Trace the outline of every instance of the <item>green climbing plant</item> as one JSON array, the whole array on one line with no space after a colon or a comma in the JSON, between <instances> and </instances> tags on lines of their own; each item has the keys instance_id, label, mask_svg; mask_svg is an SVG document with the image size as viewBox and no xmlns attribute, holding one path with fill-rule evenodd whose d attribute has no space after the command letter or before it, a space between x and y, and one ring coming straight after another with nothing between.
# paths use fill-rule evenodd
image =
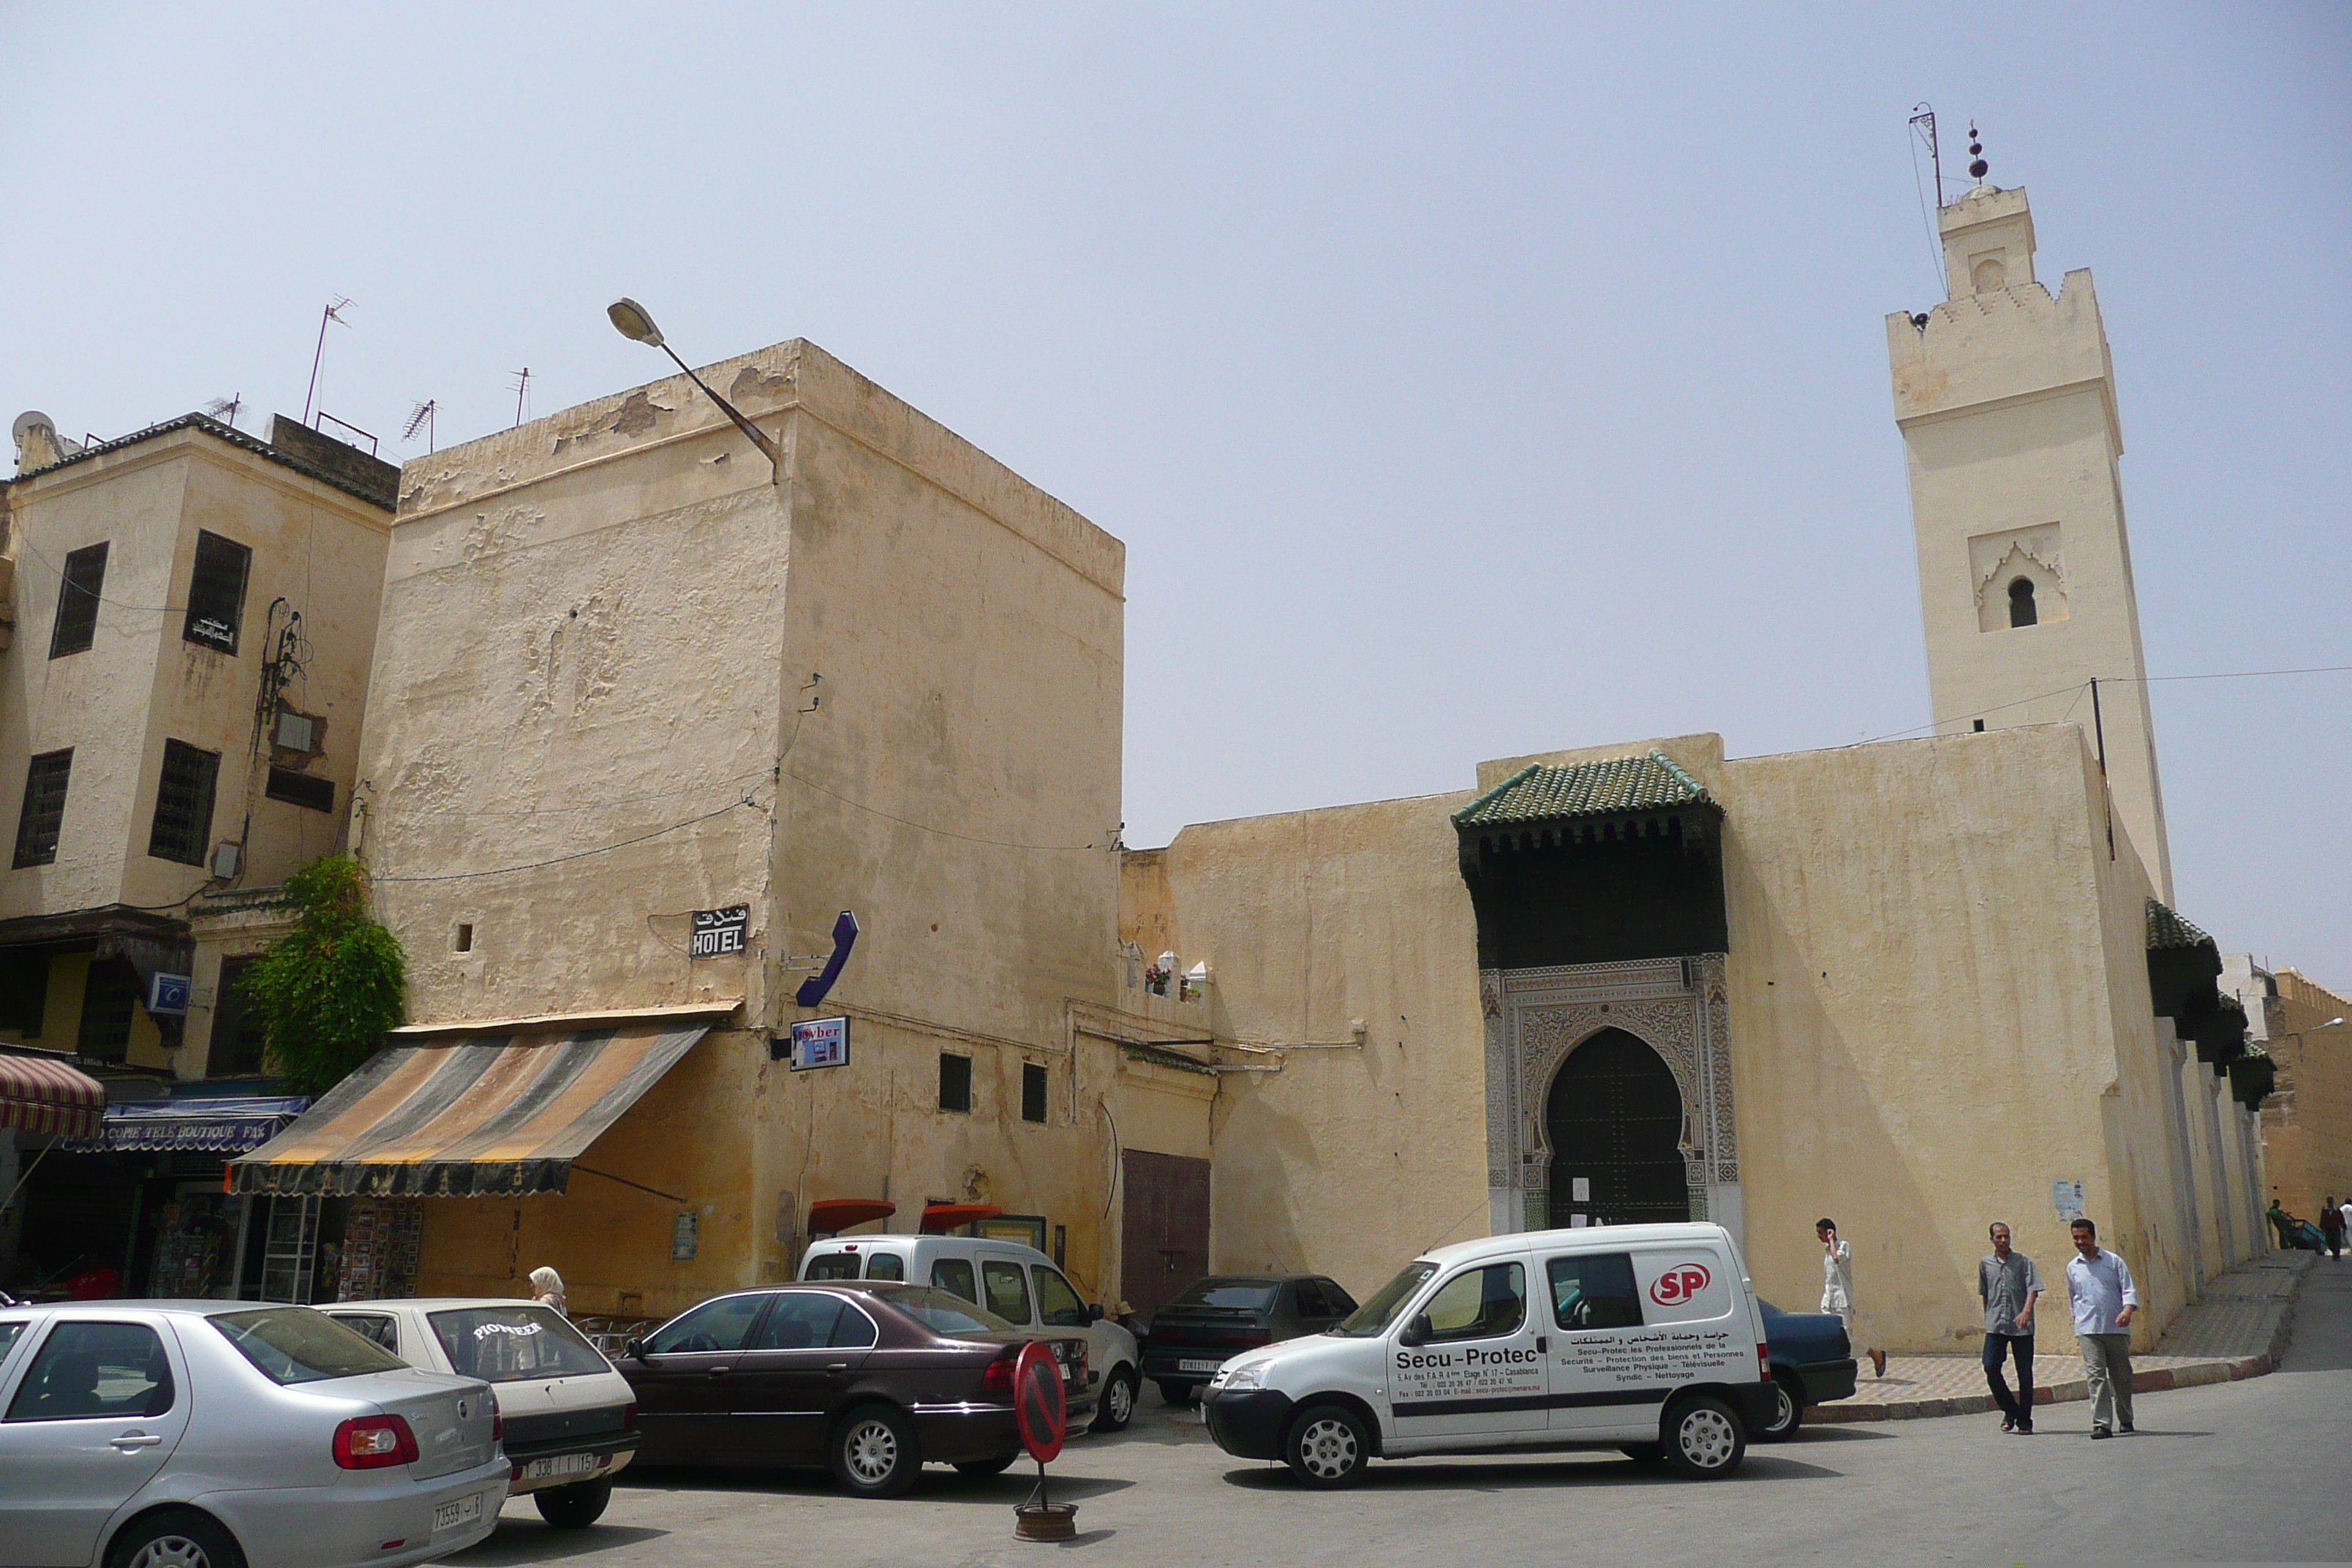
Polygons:
<instances>
[{"instance_id":1,"label":"green climbing plant","mask_svg":"<svg viewBox=\"0 0 2352 1568\"><path fill-rule=\"evenodd\" d=\"M404 954L396 938L368 914L369 880L363 867L348 856L327 856L310 863L286 879L285 891L297 911L295 929L248 966L240 984L265 1026L268 1064L290 1091L320 1094L363 1063L404 1017Z\"/></svg>"}]
</instances>

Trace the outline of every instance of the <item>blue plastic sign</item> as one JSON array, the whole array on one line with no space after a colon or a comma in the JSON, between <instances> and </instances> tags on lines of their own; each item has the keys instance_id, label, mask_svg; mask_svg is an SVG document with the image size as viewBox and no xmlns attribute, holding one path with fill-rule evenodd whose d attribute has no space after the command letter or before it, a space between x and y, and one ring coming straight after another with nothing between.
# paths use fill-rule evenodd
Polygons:
<instances>
[{"instance_id":1,"label":"blue plastic sign","mask_svg":"<svg viewBox=\"0 0 2352 1568\"><path fill-rule=\"evenodd\" d=\"M792 1071L845 1066L849 1058L849 1021L845 1016L798 1021L791 1026L789 1067Z\"/></svg>"},{"instance_id":2,"label":"blue plastic sign","mask_svg":"<svg viewBox=\"0 0 2352 1568\"><path fill-rule=\"evenodd\" d=\"M803 1007L813 1007L820 1005L832 988L847 960L859 932L859 926L853 911L844 910L838 916L833 929L835 948L820 973L803 981L795 993L796 1005Z\"/></svg>"},{"instance_id":3,"label":"blue plastic sign","mask_svg":"<svg viewBox=\"0 0 2352 1568\"><path fill-rule=\"evenodd\" d=\"M184 1016L188 1011L192 984L192 976L159 972L152 976L144 1009L152 1016Z\"/></svg>"}]
</instances>

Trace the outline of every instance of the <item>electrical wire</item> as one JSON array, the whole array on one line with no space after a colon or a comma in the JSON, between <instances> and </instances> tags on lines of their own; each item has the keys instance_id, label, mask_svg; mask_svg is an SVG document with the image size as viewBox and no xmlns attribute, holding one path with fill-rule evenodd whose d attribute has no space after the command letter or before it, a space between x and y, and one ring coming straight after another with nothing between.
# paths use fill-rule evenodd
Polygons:
<instances>
[{"instance_id":1,"label":"electrical wire","mask_svg":"<svg viewBox=\"0 0 2352 1568\"><path fill-rule=\"evenodd\" d=\"M961 834L896 816L839 794L786 769L784 775L838 802L892 822L940 837L973 844L1020 850L1047 852L1076 852L1098 849L1108 846L1092 843L1076 846L1052 846L1017 843Z\"/></svg>"},{"instance_id":2,"label":"electrical wire","mask_svg":"<svg viewBox=\"0 0 2352 1568\"><path fill-rule=\"evenodd\" d=\"M721 789L732 790L745 782L772 777L773 768L763 768L752 772L673 789L635 795L617 797L577 806L541 807L509 811L385 805L376 809L383 816L425 816L476 817L526 817L545 815L573 815L621 805Z\"/></svg>"},{"instance_id":3,"label":"electrical wire","mask_svg":"<svg viewBox=\"0 0 2352 1568\"><path fill-rule=\"evenodd\" d=\"M2060 721L2070 717L2092 682L2088 680L2036 696L1979 710L1937 719L1922 724L1847 743L1839 750L1908 736L1943 725L1985 717L2074 691L2075 700ZM2150 684L2163 682L2253 679L2352 671L2352 665L2159 676L2098 676L2092 679L2113 684Z\"/></svg>"},{"instance_id":4,"label":"electrical wire","mask_svg":"<svg viewBox=\"0 0 2352 1568\"><path fill-rule=\"evenodd\" d=\"M523 864L497 868L433 875L411 876L373 875L371 881L388 884L436 883L482 878L535 869L607 853L648 841L716 818L737 809L757 805L749 795L727 806L613 844Z\"/></svg>"}]
</instances>

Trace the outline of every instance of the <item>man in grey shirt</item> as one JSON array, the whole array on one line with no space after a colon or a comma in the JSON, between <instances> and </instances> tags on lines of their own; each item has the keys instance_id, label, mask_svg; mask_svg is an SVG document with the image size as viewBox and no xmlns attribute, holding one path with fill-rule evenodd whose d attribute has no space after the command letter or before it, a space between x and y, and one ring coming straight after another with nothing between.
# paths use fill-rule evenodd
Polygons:
<instances>
[{"instance_id":1,"label":"man in grey shirt","mask_svg":"<svg viewBox=\"0 0 2352 1568\"><path fill-rule=\"evenodd\" d=\"M2012 1250L2010 1226L1997 1221L1989 1228L1994 1252L1979 1260L1979 1294L1986 1311L1982 1363L1990 1390L2003 1415L2001 1432L2032 1433L2034 1330L2032 1314L2043 1285L2032 1259ZM2005 1360L2014 1356L2020 1389L2012 1394L2006 1378Z\"/></svg>"}]
</instances>

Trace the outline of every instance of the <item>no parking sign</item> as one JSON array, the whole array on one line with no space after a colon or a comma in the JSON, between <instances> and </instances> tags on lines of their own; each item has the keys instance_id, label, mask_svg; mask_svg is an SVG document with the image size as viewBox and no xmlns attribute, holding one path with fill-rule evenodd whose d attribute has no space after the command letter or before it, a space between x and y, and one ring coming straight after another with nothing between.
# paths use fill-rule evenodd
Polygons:
<instances>
[{"instance_id":1,"label":"no parking sign","mask_svg":"<svg viewBox=\"0 0 2352 1568\"><path fill-rule=\"evenodd\" d=\"M1024 1448L1041 1466L1055 1458L1062 1450L1066 1432L1066 1412L1061 1372L1053 1352L1045 1343L1033 1341L1024 1347L1016 1363L1013 1376L1016 1424Z\"/></svg>"}]
</instances>

